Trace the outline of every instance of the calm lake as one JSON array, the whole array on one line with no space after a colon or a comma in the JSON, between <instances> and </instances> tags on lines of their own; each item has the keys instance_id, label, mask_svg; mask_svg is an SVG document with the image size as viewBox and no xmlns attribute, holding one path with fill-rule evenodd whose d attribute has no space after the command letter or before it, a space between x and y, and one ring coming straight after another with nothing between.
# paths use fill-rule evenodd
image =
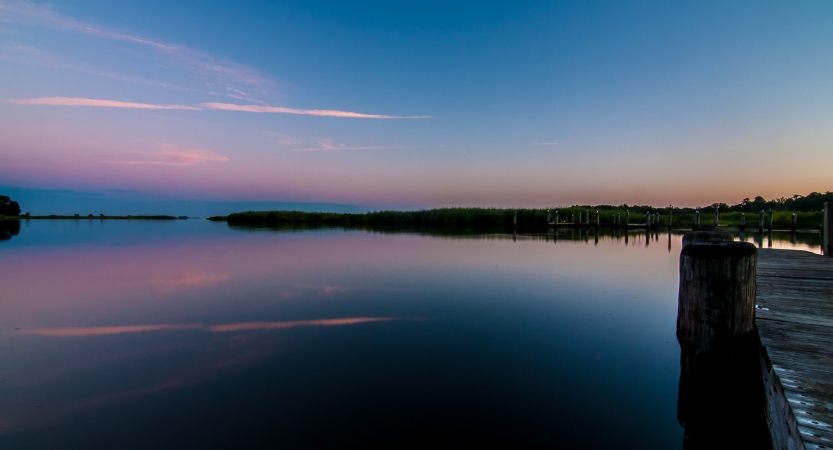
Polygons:
<instances>
[{"instance_id":1,"label":"calm lake","mask_svg":"<svg viewBox=\"0 0 833 450\"><path fill-rule=\"evenodd\" d=\"M676 418L680 349L675 336L680 233L596 235L562 229L557 236L537 234L341 230L245 230L206 221L32 221L0 242L0 448L302 448L385 447L487 444L520 447L593 448L683 448L683 430ZM744 238L766 246L819 250L819 234L774 234L769 240L754 233Z\"/></svg>"}]
</instances>

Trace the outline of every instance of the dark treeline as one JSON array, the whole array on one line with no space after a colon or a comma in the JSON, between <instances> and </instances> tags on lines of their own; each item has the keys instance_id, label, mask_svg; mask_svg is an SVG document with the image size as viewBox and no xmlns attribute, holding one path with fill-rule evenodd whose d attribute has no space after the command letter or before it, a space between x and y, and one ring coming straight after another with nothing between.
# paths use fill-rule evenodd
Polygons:
<instances>
[{"instance_id":1,"label":"dark treeline","mask_svg":"<svg viewBox=\"0 0 833 450\"><path fill-rule=\"evenodd\" d=\"M18 202L14 201L7 196L0 195L0 216L19 216L21 212Z\"/></svg>"},{"instance_id":2,"label":"dark treeline","mask_svg":"<svg viewBox=\"0 0 833 450\"><path fill-rule=\"evenodd\" d=\"M818 192L812 192L807 196L795 195L790 198L786 198L782 197L777 199L766 200L762 197L758 196L753 199L746 198L736 205L728 205L724 203L716 203L700 209L704 212L712 212L719 207L719 211L748 212L758 212L770 210L775 211L804 212L814 212L821 211L825 202L833 202L833 192L828 191L823 194Z\"/></svg>"},{"instance_id":3,"label":"dark treeline","mask_svg":"<svg viewBox=\"0 0 833 450\"><path fill-rule=\"evenodd\" d=\"M517 226L526 229L546 229L548 216L551 222L558 219L559 223L586 223L588 215L592 224L598 211L600 225L607 226L616 223L624 223L626 216L630 224L645 223L647 213L639 213L632 209L626 211L619 209L604 210L592 210L580 207L547 209L450 208L415 211L383 211L363 213L323 213L292 211L254 211L235 213L225 217L212 217L208 220L226 221L233 226L275 227L288 225L300 228L327 226L351 228L413 227L463 227L483 231L513 225L517 212ZM763 214L768 226L771 214L773 227L782 229L790 227L792 214L796 214L798 228L816 228L821 224L822 212L802 212L794 213L779 211ZM752 227L759 223L760 214L750 213L727 212L720 214L719 225L724 226L735 226L740 223L742 214L746 215L746 224ZM695 214L675 211L673 215L673 225L679 227L691 227ZM668 211L659 210L656 225L668 225ZM702 213L700 217L701 225L713 224L714 214Z\"/></svg>"},{"instance_id":4,"label":"dark treeline","mask_svg":"<svg viewBox=\"0 0 833 450\"><path fill-rule=\"evenodd\" d=\"M718 210L722 212L734 212L757 213L764 211L813 212L823 211L824 202L833 202L833 192L828 191L824 193L813 192L806 196L794 195L788 199L784 197L767 200L760 196L755 197L754 199L746 198L739 203L734 205L723 203L715 203L706 206L693 208L689 207L682 208L676 207L670 207L674 213L688 214L698 210L704 213L713 213ZM572 208L604 211L615 210L629 210L639 213L663 214L669 212L669 207L658 207L642 205L633 205L623 204L621 205L577 205Z\"/></svg>"},{"instance_id":5,"label":"dark treeline","mask_svg":"<svg viewBox=\"0 0 833 450\"><path fill-rule=\"evenodd\" d=\"M489 227L511 225L517 220L517 226L535 227L546 226L548 221L571 222L594 222L597 213L601 224L623 223L627 214L630 223L644 223L649 214L659 216L658 224L668 224L669 212L673 216L674 224L682 226L692 223L695 212L699 209L701 224L712 224L715 211L720 211L720 225L736 225L740 223L742 214L746 215L745 222L751 226L759 222L762 211L767 224L771 219L775 227L790 227L792 211L796 213L798 226L804 228L818 227L824 202L833 200L833 192L813 193L805 197L799 195L768 201L759 196L752 200L747 198L735 205L717 203L701 208L658 207L642 205L581 205L535 209L483 208L442 208L414 211L378 211L363 213L326 213L291 211L252 211L235 213L225 217L213 217L208 220L224 220L233 225L256 225L271 226L291 224L308 224L336 226L413 226L417 227L462 226L484 229Z\"/></svg>"}]
</instances>

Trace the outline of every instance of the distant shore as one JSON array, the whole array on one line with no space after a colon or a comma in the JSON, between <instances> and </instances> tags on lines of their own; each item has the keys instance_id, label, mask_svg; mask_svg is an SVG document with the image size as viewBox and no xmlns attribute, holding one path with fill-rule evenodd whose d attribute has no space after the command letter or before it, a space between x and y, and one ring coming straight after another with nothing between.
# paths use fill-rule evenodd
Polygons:
<instances>
[{"instance_id":1,"label":"distant shore","mask_svg":"<svg viewBox=\"0 0 833 450\"><path fill-rule=\"evenodd\" d=\"M175 220L180 219L176 216L158 215L140 215L112 216L100 215L96 216L90 215L85 216L75 215L41 215L39 216L31 215L29 216L0 216L0 220L83 220L81 219L90 220Z\"/></svg>"},{"instance_id":2,"label":"distant shore","mask_svg":"<svg viewBox=\"0 0 833 450\"><path fill-rule=\"evenodd\" d=\"M595 224L597 211L591 208L573 207L569 208L535 209L479 208L444 208L414 211L381 211L362 213L331 213L288 211L250 211L221 216L208 217L212 221L224 221L231 225L248 225L269 226L301 224L339 226L384 226L399 225L422 226L465 226L470 227L517 226L527 228L537 228L546 227L557 219L561 223L587 223L588 215L590 224ZM632 224L645 223L650 213L653 226L669 226L669 210L640 211L617 209L599 209L599 225L625 224L626 218ZM767 228L772 214L772 227L781 229L790 228L794 213L797 220L797 229L818 229L822 220L823 212L802 212L776 211L764 213L764 223ZM719 212L719 227L738 227L743 213L747 229L757 229L761 217L760 213ZM673 211L670 217L672 225L676 227L688 227L693 224L695 215L694 210L679 209ZM714 223L714 213L700 213L700 225L707 226Z\"/></svg>"}]
</instances>

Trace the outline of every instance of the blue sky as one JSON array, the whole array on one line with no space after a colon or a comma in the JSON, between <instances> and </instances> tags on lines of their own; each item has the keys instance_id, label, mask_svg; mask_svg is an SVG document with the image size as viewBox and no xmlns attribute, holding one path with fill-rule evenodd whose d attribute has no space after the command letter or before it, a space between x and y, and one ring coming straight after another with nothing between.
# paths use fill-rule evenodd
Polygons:
<instances>
[{"instance_id":1,"label":"blue sky","mask_svg":"<svg viewBox=\"0 0 833 450\"><path fill-rule=\"evenodd\" d=\"M584 203L707 204L757 195L771 197L830 190L833 135L833 3L827 2L390 2L25 2L0 0L0 185L90 192L123 190L176 200L323 202L399 208L456 205L542 206Z\"/></svg>"}]
</instances>

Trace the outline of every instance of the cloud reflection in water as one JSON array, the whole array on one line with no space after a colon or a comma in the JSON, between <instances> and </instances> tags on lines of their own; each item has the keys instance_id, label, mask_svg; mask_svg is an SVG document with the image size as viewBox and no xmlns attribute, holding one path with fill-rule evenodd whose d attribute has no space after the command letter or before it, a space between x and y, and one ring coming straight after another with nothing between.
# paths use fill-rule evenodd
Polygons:
<instances>
[{"instance_id":1,"label":"cloud reflection in water","mask_svg":"<svg viewBox=\"0 0 833 450\"><path fill-rule=\"evenodd\" d=\"M40 336L63 337L89 336L158 331L187 330L199 330L217 333L240 331L249 331L279 329L307 326L331 326L350 325L363 323L396 320L396 318L386 317L355 317L351 318L325 319L290 321L256 322L249 322L213 325L201 324L170 324L92 327L31 328L18 330L23 334Z\"/></svg>"}]
</instances>

